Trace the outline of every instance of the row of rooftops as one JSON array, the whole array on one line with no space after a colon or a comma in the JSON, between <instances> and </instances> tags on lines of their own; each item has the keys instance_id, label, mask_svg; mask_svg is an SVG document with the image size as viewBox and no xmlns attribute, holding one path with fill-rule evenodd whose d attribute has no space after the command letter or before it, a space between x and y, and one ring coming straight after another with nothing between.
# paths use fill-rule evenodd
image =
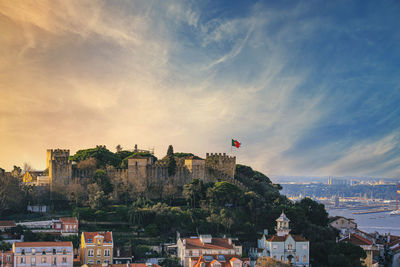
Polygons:
<instances>
[{"instance_id":1,"label":"row of rooftops","mask_svg":"<svg viewBox=\"0 0 400 267\"><path fill-rule=\"evenodd\" d=\"M192 257L191 259L194 263L195 261L194 267L213 267L217 266L222 267L231 267L235 265L233 263L238 261L243 262L247 262L250 267L250 259L248 258L238 258L238 256L234 255L202 255L199 257Z\"/></svg>"}]
</instances>

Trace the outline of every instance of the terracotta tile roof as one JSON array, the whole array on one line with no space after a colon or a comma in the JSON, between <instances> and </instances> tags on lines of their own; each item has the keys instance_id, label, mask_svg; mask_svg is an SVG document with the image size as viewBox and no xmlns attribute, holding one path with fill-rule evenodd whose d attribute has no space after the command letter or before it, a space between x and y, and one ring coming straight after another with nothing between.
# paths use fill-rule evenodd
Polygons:
<instances>
[{"instance_id":1,"label":"terracotta tile roof","mask_svg":"<svg viewBox=\"0 0 400 267\"><path fill-rule=\"evenodd\" d=\"M52 242L16 242L14 243L15 247L65 247L69 246L71 247L73 246L71 241L67 241L63 242L59 241L56 241Z\"/></svg>"},{"instance_id":2,"label":"terracotta tile roof","mask_svg":"<svg viewBox=\"0 0 400 267\"><path fill-rule=\"evenodd\" d=\"M149 267L144 263L131 263L130 265L129 263L129 267ZM127 267L128 265L126 264L108 264L107 267ZM105 265L99 264L87 264L87 266L92 267L102 267ZM152 267L161 267L161 266L154 264L152 264Z\"/></svg>"},{"instance_id":3,"label":"terracotta tile roof","mask_svg":"<svg viewBox=\"0 0 400 267\"><path fill-rule=\"evenodd\" d=\"M281 236L274 235L269 237L265 240L272 242L285 242L289 235L282 236ZM308 240L302 236L300 235L290 235L296 242L307 242Z\"/></svg>"},{"instance_id":4,"label":"terracotta tile roof","mask_svg":"<svg viewBox=\"0 0 400 267\"><path fill-rule=\"evenodd\" d=\"M341 242L348 242L352 244L361 246L362 245L373 245L373 242L357 234L351 234L350 237L346 237L346 238L341 240Z\"/></svg>"},{"instance_id":5,"label":"terracotta tile roof","mask_svg":"<svg viewBox=\"0 0 400 267\"><path fill-rule=\"evenodd\" d=\"M222 255L225 257L225 261L219 261L217 258L218 255L202 255L199 257L191 257L192 261L194 261L196 262L194 266L195 267L201 267L201 264L204 263L204 266L207 267L212 267L212 264L219 262L221 265L221 267L231 267L231 261L239 260L243 262L247 261L250 267L250 259L248 258L237 258L237 256L233 255ZM205 257L208 257L211 256L215 259L214 260L210 262L205 260Z\"/></svg>"},{"instance_id":6,"label":"terracotta tile roof","mask_svg":"<svg viewBox=\"0 0 400 267\"><path fill-rule=\"evenodd\" d=\"M111 243L113 241L112 236L112 232L83 232L84 238L85 239L85 243L93 243L94 241L94 237L98 235L100 235L104 237L104 242ZM91 242L89 242L89 239L91 239Z\"/></svg>"},{"instance_id":7,"label":"terracotta tile roof","mask_svg":"<svg viewBox=\"0 0 400 267\"><path fill-rule=\"evenodd\" d=\"M61 217L59 220L64 223L78 223L78 221L76 217Z\"/></svg>"},{"instance_id":8,"label":"terracotta tile roof","mask_svg":"<svg viewBox=\"0 0 400 267\"><path fill-rule=\"evenodd\" d=\"M0 227L14 227L16 226L15 221L0 221Z\"/></svg>"},{"instance_id":9,"label":"terracotta tile roof","mask_svg":"<svg viewBox=\"0 0 400 267\"><path fill-rule=\"evenodd\" d=\"M212 239L211 243L205 243L203 244L200 239L201 238L186 238L186 249L211 249L209 250L218 249L233 249L233 245L229 243L229 239L227 238L212 238Z\"/></svg>"}]
</instances>

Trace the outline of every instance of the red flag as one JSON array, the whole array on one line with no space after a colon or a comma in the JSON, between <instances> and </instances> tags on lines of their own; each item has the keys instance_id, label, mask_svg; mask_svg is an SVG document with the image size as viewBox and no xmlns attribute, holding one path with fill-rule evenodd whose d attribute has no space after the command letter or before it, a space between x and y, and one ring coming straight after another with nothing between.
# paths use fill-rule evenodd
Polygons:
<instances>
[{"instance_id":1,"label":"red flag","mask_svg":"<svg viewBox=\"0 0 400 267\"><path fill-rule=\"evenodd\" d=\"M235 148L240 148L241 144L239 141L232 139L232 146L237 147Z\"/></svg>"}]
</instances>

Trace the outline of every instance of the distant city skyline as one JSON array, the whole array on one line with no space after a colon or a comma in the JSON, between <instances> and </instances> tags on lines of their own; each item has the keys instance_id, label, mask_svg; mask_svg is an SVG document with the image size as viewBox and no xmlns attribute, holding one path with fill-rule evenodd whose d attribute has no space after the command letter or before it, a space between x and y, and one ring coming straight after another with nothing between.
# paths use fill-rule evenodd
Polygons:
<instances>
[{"instance_id":1,"label":"distant city skyline","mask_svg":"<svg viewBox=\"0 0 400 267\"><path fill-rule=\"evenodd\" d=\"M103 145L114 152L117 145L130 149L136 144L141 148L154 148L157 157L164 156L171 143L176 152L190 152L204 157L207 152L231 153L231 139L237 139L243 145L234 152L238 163L246 164L268 175L400 177L400 30L400 1L314 1L304 2L282 1L85 1L0 1L0 167L10 170L15 165L22 166L25 161L38 170L46 168L46 149L55 148L71 149L72 154L78 150Z\"/></svg>"}]
</instances>

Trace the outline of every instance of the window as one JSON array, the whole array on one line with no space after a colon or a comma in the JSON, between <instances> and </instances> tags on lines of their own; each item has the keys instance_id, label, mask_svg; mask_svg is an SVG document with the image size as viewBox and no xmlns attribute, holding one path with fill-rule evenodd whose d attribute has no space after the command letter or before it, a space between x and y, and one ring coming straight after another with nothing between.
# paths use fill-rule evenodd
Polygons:
<instances>
[{"instance_id":1,"label":"window","mask_svg":"<svg viewBox=\"0 0 400 267\"><path fill-rule=\"evenodd\" d=\"M288 250L292 250L292 244L288 244Z\"/></svg>"},{"instance_id":2,"label":"window","mask_svg":"<svg viewBox=\"0 0 400 267\"><path fill-rule=\"evenodd\" d=\"M11 262L11 255L7 255L6 258L7 262Z\"/></svg>"},{"instance_id":3,"label":"window","mask_svg":"<svg viewBox=\"0 0 400 267\"><path fill-rule=\"evenodd\" d=\"M20 260L21 265L22 264L25 263L25 257L21 257Z\"/></svg>"},{"instance_id":4,"label":"window","mask_svg":"<svg viewBox=\"0 0 400 267\"><path fill-rule=\"evenodd\" d=\"M273 259L276 260L277 256L275 255L274 254Z\"/></svg>"},{"instance_id":5,"label":"window","mask_svg":"<svg viewBox=\"0 0 400 267\"><path fill-rule=\"evenodd\" d=\"M277 249L277 245L273 245L273 249L276 250Z\"/></svg>"},{"instance_id":6,"label":"window","mask_svg":"<svg viewBox=\"0 0 400 267\"><path fill-rule=\"evenodd\" d=\"M31 260L31 265L36 265L36 257L32 257Z\"/></svg>"},{"instance_id":7,"label":"window","mask_svg":"<svg viewBox=\"0 0 400 267\"><path fill-rule=\"evenodd\" d=\"M22 255L25 255L25 249L22 249L21 252Z\"/></svg>"},{"instance_id":8,"label":"window","mask_svg":"<svg viewBox=\"0 0 400 267\"><path fill-rule=\"evenodd\" d=\"M303 262L307 262L307 256L305 254L303 257Z\"/></svg>"},{"instance_id":9,"label":"window","mask_svg":"<svg viewBox=\"0 0 400 267\"><path fill-rule=\"evenodd\" d=\"M108 249L104 250L104 256L110 256L110 251L111 250Z\"/></svg>"},{"instance_id":10,"label":"window","mask_svg":"<svg viewBox=\"0 0 400 267\"><path fill-rule=\"evenodd\" d=\"M99 260L97 260L97 264L101 264L101 261Z\"/></svg>"},{"instance_id":11,"label":"window","mask_svg":"<svg viewBox=\"0 0 400 267\"><path fill-rule=\"evenodd\" d=\"M299 262L299 255L296 255L296 262Z\"/></svg>"},{"instance_id":12,"label":"window","mask_svg":"<svg viewBox=\"0 0 400 267\"><path fill-rule=\"evenodd\" d=\"M281 259L281 261L284 261L284 256L282 254Z\"/></svg>"},{"instance_id":13,"label":"window","mask_svg":"<svg viewBox=\"0 0 400 267\"><path fill-rule=\"evenodd\" d=\"M67 257L63 257L62 259L62 263L67 263Z\"/></svg>"},{"instance_id":14,"label":"window","mask_svg":"<svg viewBox=\"0 0 400 267\"><path fill-rule=\"evenodd\" d=\"M63 249L63 255L66 255L67 253L66 249Z\"/></svg>"},{"instance_id":15,"label":"window","mask_svg":"<svg viewBox=\"0 0 400 267\"><path fill-rule=\"evenodd\" d=\"M32 255L35 255L36 251L37 250L33 248L32 251Z\"/></svg>"},{"instance_id":16,"label":"window","mask_svg":"<svg viewBox=\"0 0 400 267\"><path fill-rule=\"evenodd\" d=\"M101 249L97 249L97 256L101 256Z\"/></svg>"},{"instance_id":17,"label":"window","mask_svg":"<svg viewBox=\"0 0 400 267\"><path fill-rule=\"evenodd\" d=\"M88 243L92 243L92 239L89 238L88 241Z\"/></svg>"},{"instance_id":18,"label":"window","mask_svg":"<svg viewBox=\"0 0 400 267\"><path fill-rule=\"evenodd\" d=\"M109 264L110 261L109 260L105 260L104 262L105 264Z\"/></svg>"},{"instance_id":19,"label":"window","mask_svg":"<svg viewBox=\"0 0 400 267\"><path fill-rule=\"evenodd\" d=\"M46 257L42 257L41 261L42 263L46 263Z\"/></svg>"},{"instance_id":20,"label":"window","mask_svg":"<svg viewBox=\"0 0 400 267\"><path fill-rule=\"evenodd\" d=\"M42 251L42 255L46 255L46 250L44 248Z\"/></svg>"},{"instance_id":21,"label":"window","mask_svg":"<svg viewBox=\"0 0 400 267\"><path fill-rule=\"evenodd\" d=\"M97 245L100 246L101 244L101 240L99 238L97 241Z\"/></svg>"},{"instance_id":22,"label":"window","mask_svg":"<svg viewBox=\"0 0 400 267\"><path fill-rule=\"evenodd\" d=\"M57 254L56 253L56 249L53 249L52 252L53 255Z\"/></svg>"},{"instance_id":23,"label":"window","mask_svg":"<svg viewBox=\"0 0 400 267\"><path fill-rule=\"evenodd\" d=\"M89 249L88 252L88 256L94 256L94 250L93 249Z\"/></svg>"},{"instance_id":24,"label":"window","mask_svg":"<svg viewBox=\"0 0 400 267\"><path fill-rule=\"evenodd\" d=\"M53 259L53 265L57 265L57 258L55 256Z\"/></svg>"},{"instance_id":25,"label":"window","mask_svg":"<svg viewBox=\"0 0 400 267\"><path fill-rule=\"evenodd\" d=\"M191 250L189 250L189 256L192 256L193 254Z\"/></svg>"},{"instance_id":26,"label":"window","mask_svg":"<svg viewBox=\"0 0 400 267\"><path fill-rule=\"evenodd\" d=\"M303 244L302 248L304 249L302 250L307 250L308 247L307 244Z\"/></svg>"},{"instance_id":27,"label":"window","mask_svg":"<svg viewBox=\"0 0 400 267\"><path fill-rule=\"evenodd\" d=\"M234 267L240 267L240 263L234 263Z\"/></svg>"}]
</instances>

